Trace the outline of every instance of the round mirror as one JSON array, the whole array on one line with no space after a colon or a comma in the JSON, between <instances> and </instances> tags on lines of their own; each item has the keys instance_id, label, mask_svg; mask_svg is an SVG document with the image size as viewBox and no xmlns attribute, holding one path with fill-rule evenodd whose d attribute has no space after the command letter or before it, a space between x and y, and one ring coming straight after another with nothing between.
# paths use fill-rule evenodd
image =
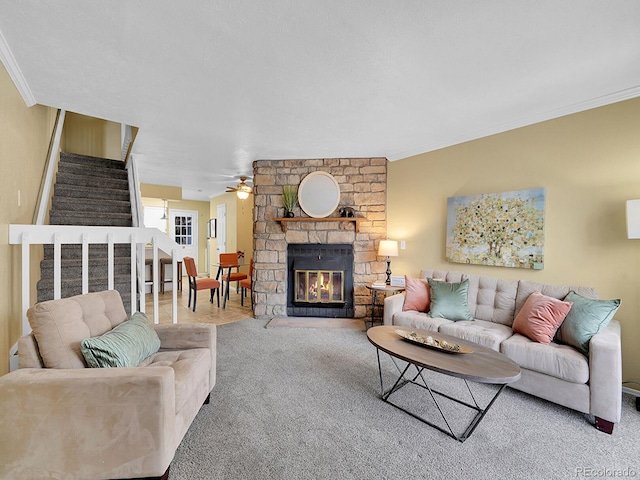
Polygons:
<instances>
[{"instance_id":1,"label":"round mirror","mask_svg":"<svg viewBox=\"0 0 640 480\"><path fill-rule=\"evenodd\" d=\"M327 217L336 210L340 200L340 189L339 185L333 176L327 172L317 171L309 174L302 180L298 189L298 201L303 211L312 218L320 218Z\"/></svg>"}]
</instances>

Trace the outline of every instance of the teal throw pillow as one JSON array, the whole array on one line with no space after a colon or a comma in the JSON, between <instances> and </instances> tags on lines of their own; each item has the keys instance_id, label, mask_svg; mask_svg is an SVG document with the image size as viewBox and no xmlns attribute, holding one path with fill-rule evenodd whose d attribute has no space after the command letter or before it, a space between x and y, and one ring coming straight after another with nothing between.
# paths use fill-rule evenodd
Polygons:
<instances>
[{"instance_id":1,"label":"teal throw pillow","mask_svg":"<svg viewBox=\"0 0 640 480\"><path fill-rule=\"evenodd\" d=\"M467 279L459 283L449 283L441 281L436 281L429 277L428 281L430 288L431 304L429 313L431 317L436 317L445 318L454 321L475 320L469 310L468 301L468 293L469 283Z\"/></svg>"},{"instance_id":2,"label":"teal throw pillow","mask_svg":"<svg viewBox=\"0 0 640 480\"><path fill-rule=\"evenodd\" d=\"M87 364L90 368L113 367L136 367L146 358L159 350L160 346L160 340L151 323L142 313L137 312L132 315L130 319L118 325L110 331L98 337L87 338L81 341L81 350Z\"/></svg>"},{"instance_id":3,"label":"teal throw pillow","mask_svg":"<svg viewBox=\"0 0 640 480\"><path fill-rule=\"evenodd\" d=\"M609 300L601 300L589 299L582 296L571 290L564 299L564 301L573 302L571 309L562 323L558 332L557 340L563 343L573 346L585 355L589 354L589 340L596 334L601 332L607 326L621 304L621 299Z\"/></svg>"}]
</instances>

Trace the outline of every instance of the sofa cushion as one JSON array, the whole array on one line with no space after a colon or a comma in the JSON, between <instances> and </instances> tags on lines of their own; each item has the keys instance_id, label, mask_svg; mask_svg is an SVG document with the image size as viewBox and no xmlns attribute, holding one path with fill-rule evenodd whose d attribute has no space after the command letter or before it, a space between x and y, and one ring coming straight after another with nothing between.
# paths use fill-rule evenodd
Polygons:
<instances>
[{"instance_id":1,"label":"sofa cushion","mask_svg":"<svg viewBox=\"0 0 640 480\"><path fill-rule=\"evenodd\" d=\"M512 336L512 330L508 326L492 322L481 320L467 321L451 322L440 325L439 332L457 337L461 339L476 343L494 350L499 351L500 345L503 341Z\"/></svg>"},{"instance_id":2,"label":"sofa cushion","mask_svg":"<svg viewBox=\"0 0 640 480\"><path fill-rule=\"evenodd\" d=\"M472 321L473 319L468 306L468 295L469 281L466 279L458 283L450 283L428 279L430 289L431 303L429 313L431 317L439 317L454 321L458 321L465 320Z\"/></svg>"},{"instance_id":3,"label":"sofa cushion","mask_svg":"<svg viewBox=\"0 0 640 480\"><path fill-rule=\"evenodd\" d=\"M476 275L470 275L468 297L469 309L475 319L484 320L511 326L514 319L515 302L518 285L518 281L506 280L488 276Z\"/></svg>"},{"instance_id":4,"label":"sofa cushion","mask_svg":"<svg viewBox=\"0 0 640 480\"><path fill-rule=\"evenodd\" d=\"M186 350L162 350L152 355L143 361L139 366L151 368L161 366L169 366L174 370L175 380L175 405L176 413L179 413L188 401L191 395L199 389L201 385L205 385L207 391L214 387L209 385L209 373L211 366L211 354L209 349L201 348L194 348Z\"/></svg>"},{"instance_id":5,"label":"sofa cushion","mask_svg":"<svg viewBox=\"0 0 640 480\"><path fill-rule=\"evenodd\" d=\"M571 308L562 324L558 333L558 340L574 347L581 351L584 355L588 355L589 349L589 342L592 337L603 330L607 326L619 307L621 302L619 299L611 300L598 300L586 298L571 290L564 300L574 303Z\"/></svg>"},{"instance_id":6,"label":"sofa cushion","mask_svg":"<svg viewBox=\"0 0 640 480\"><path fill-rule=\"evenodd\" d=\"M433 331L438 331L441 325L453 323L451 320L440 318L433 318L424 312L410 311L402 311L394 314L393 319L393 325L403 326L411 328Z\"/></svg>"},{"instance_id":7,"label":"sofa cushion","mask_svg":"<svg viewBox=\"0 0 640 480\"><path fill-rule=\"evenodd\" d=\"M160 340L151 323L141 312L135 312L129 320L118 325L113 329L100 336L88 338L81 341L81 350L88 366L92 368L131 367L136 367L146 358L157 352L160 347Z\"/></svg>"},{"instance_id":8,"label":"sofa cushion","mask_svg":"<svg viewBox=\"0 0 640 480\"><path fill-rule=\"evenodd\" d=\"M535 342L522 335L516 333L501 344L500 351L523 368L552 376L569 382L581 384L587 383L589 379L589 365L586 357L570 346L558 344L553 342L547 345Z\"/></svg>"},{"instance_id":9,"label":"sofa cushion","mask_svg":"<svg viewBox=\"0 0 640 480\"><path fill-rule=\"evenodd\" d=\"M85 294L58 300L47 301L39 303L30 308L27 313L28 319L37 343L39 352L46 368L86 368L85 361L81 352L80 343L85 338L102 335L127 319L127 315L118 291L111 290Z\"/></svg>"},{"instance_id":10,"label":"sofa cushion","mask_svg":"<svg viewBox=\"0 0 640 480\"><path fill-rule=\"evenodd\" d=\"M545 284L528 280L520 280L518 284L518 289L516 297L515 313L516 317L531 293L538 291L545 295L561 300L565 298L568 293L572 290L587 298L598 299L599 295L595 289L589 287L567 286Z\"/></svg>"},{"instance_id":11,"label":"sofa cushion","mask_svg":"<svg viewBox=\"0 0 640 480\"><path fill-rule=\"evenodd\" d=\"M427 269L422 269L420 274L420 278L426 279L431 278L435 280L443 281L451 283L458 283L470 277L466 274L461 272L455 271L446 271Z\"/></svg>"},{"instance_id":12,"label":"sofa cushion","mask_svg":"<svg viewBox=\"0 0 640 480\"><path fill-rule=\"evenodd\" d=\"M418 279L407 276L405 276L405 297L402 310L405 311L414 310L412 311L429 312L430 303L429 286L427 280L423 279Z\"/></svg>"},{"instance_id":13,"label":"sofa cushion","mask_svg":"<svg viewBox=\"0 0 640 480\"><path fill-rule=\"evenodd\" d=\"M537 291L531 294L516 317L513 324L513 331L524 335L534 341L545 344L549 344L552 340L557 330L572 306L572 302L568 302L556 299L542 294Z\"/></svg>"}]
</instances>

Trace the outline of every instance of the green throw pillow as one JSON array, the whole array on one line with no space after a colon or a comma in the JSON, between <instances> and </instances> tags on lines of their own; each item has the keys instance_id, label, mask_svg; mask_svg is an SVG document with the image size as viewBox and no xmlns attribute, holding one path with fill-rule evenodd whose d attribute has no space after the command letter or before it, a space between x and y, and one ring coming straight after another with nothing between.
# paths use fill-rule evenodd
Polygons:
<instances>
[{"instance_id":1,"label":"green throw pillow","mask_svg":"<svg viewBox=\"0 0 640 480\"><path fill-rule=\"evenodd\" d=\"M98 337L87 338L81 341L81 350L88 366L92 368L109 367L136 367L146 358L159 350L160 346L160 340L151 323L143 314L137 312L132 315L130 319L118 325L110 331Z\"/></svg>"},{"instance_id":2,"label":"green throw pillow","mask_svg":"<svg viewBox=\"0 0 640 480\"><path fill-rule=\"evenodd\" d=\"M573 302L571 309L562 323L558 332L557 338L559 341L572 346L576 348L586 356L589 352L589 340L596 334L601 332L608 324L613 317L620 305L621 299L611 300L601 300L589 299L582 296L571 290L564 299L564 301Z\"/></svg>"},{"instance_id":3,"label":"green throw pillow","mask_svg":"<svg viewBox=\"0 0 640 480\"><path fill-rule=\"evenodd\" d=\"M468 293L469 283L467 279L459 283L449 283L441 281L437 281L430 278L428 280L430 288L431 304L429 313L431 317L439 317L448 319L453 321L470 320L474 320L468 306Z\"/></svg>"}]
</instances>

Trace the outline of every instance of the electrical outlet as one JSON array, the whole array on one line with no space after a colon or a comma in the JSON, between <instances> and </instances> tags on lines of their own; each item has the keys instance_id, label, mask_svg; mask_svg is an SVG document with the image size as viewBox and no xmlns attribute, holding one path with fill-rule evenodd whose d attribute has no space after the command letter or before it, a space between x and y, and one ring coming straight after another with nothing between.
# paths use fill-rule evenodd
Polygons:
<instances>
[{"instance_id":1,"label":"electrical outlet","mask_svg":"<svg viewBox=\"0 0 640 480\"><path fill-rule=\"evenodd\" d=\"M406 241L402 240L400 242L400 248L401 250L405 250L406 248Z\"/></svg>"}]
</instances>

